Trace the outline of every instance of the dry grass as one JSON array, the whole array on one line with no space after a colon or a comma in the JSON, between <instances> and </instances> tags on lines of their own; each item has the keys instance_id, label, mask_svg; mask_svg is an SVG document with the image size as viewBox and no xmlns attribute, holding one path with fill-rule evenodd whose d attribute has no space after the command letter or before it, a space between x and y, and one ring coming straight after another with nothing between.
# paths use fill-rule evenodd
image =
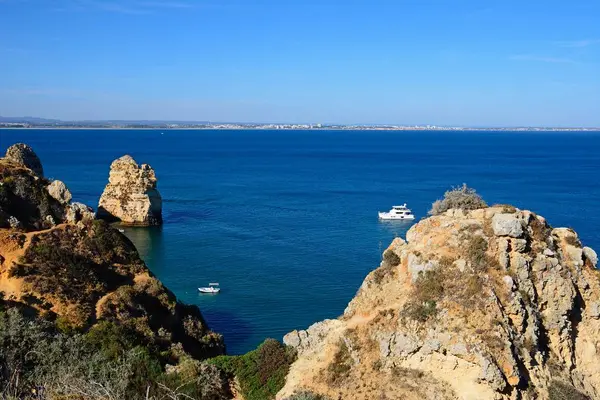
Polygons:
<instances>
[{"instance_id":1,"label":"dry grass","mask_svg":"<svg viewBox=\"0 0 600 400\"><path fill-rule=\"evenodd\" d=\"M341 339L340 339L335 353L333 359L327 368L327 383L333 385L338 385L348 377L354 363L349 350L345 342Z\"/></svg>"},{"instance_id":2,"label":"dry grass","mask_svg":"<svg viewBox=\"0 0 600 400\"><path fill-rule=\"evenodd\" d=\"M387 276L393 276L394 268L395 266L399 265L401 261L399 256L394 252L390 250L386 250L383 255L383 261L381 266L374 270L373 275L373 279L376 284L382 283Z\"/></svg>"},{"instance_id":3,"label":"dry grass","mask_svg":"<svg viewBox=\"0 0 600 400\"><path fill-rule=\"evenodd\" d=\"M448 270L438 267L432 270L421 272L414 284L412 294L409 300L405 305L401 313L404 316L416 321L425 322L437 314L437 303L441 300L444 295Z\"/></svg>"},{"instance_id":4,"label":"dry grass","mask_svg":"<svg viewBox=\"0 0 600 400\"><path fill-rule=\"evenodd\" d=\"M591 400L591 398L587 396L583 393L579 391L571 385L561 381L555 379L551 383L548 389L549 400Z\"/></svg>"},{"instance_id":5,"label":"dry grass","mask_svg":"<svg viewBox=\"0 0 600 400\"><path fill-rule=\"evenodd\" d=\"M582 245L580 241L577 237L573 235L574 236L569 236L565 237L564 241L569 245L577 247L582 247Z\"/></svg>"},{"instance_id":6,"label":"dry grass","mask_svg":"<svg viewBox=\"0 0 600 400\"><path fill-rule=\"evenodd\" d=\"M534 241L544 242L550 233L552 229L549 225L543 223L534 215L529 224L531 231L531 236Z\"/></svg>"},{"instance_id":7,"label":"dry grass","mask_svg":"<svg viewBox=\"0 0 600 400\"><path fill-rule=\"evenodd\" d=\"M473 210L487 207L487 203L482 199L480 195L476 193L475 189L469 187L464 183L461 187L455 187L448 191L446 191L443 198L434 202L430 211L429 210L429 215L439 215L451 209Z\"/></svg>"},{"instance_id":8,"label":"dry grass","mask_svg":"<svg viewBox=\"0 0 600 400\"><path fill-rule=\"evenodd\" d=\"M509 213L511 214L516 212L517 210L517 208L512 205L508 204L494 204L492 207L498 208L502 208L502 212L505 213Z\"/></svg>"}]
</instances>

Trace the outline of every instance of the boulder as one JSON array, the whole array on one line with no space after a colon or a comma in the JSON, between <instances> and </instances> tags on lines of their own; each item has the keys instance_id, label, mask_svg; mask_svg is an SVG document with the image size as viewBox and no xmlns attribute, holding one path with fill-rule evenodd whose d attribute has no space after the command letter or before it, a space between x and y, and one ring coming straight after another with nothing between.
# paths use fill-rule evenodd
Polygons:
<instances>
[{"instance_id":1,"label":"boulder","mask_svg":"<svg viewBox=\"0 0 600 400\"><path fill-rule=\"evenodd\" d=\"M16 217L12 216L11 215L8 219L8 221L10 228L15 229L20 229L22 228L22 224L21 223Z\"/></svg>"},{"instance_id":2,"label":"boulder","mask_svg":"<svg viewBox=\"0 0 600 400\"><path fill-rule=\"evenodd\" d=\"M92 208L82 203L75 202L67 206L66 210L65 217L66 222L71 223L76 223L80 221L86 221L95 219L95 214L92 209Z\"/></svg>"},{"instance_id":3,"label":"boulder","mask_svg":"<svg viewBox=\"0 0 600 400\"><path fill-rule=\"evenodd\" d=\"M43 168L41 162L39 158L30 146L22 143L18 143L11 146L7 149L5 157L9 160L13 162L21 165L31 170L40 177L43 177Z\"/></svg>"},{"instance_id":4,"label":"boulder","mask_svg":"<svg viewBox=\"0 0 600 400\"><path fill-rule=\"evenodd\" d=\"M112 162L110 169L109 181L100 199L97 213L99 218L115 221L120 221L126 224L146 226L162 224L162 199L156 187L157 181L154 170L147 164L138 165L136 161L128 154Z\"/></svg>"},{"instance_id":5,"label":"boulder","mask_svg":"<svg viewBox=\"0 0 600 400\"><path fill-rule=\"evenodd\" d=\"M47 186L47 190L50 195L51 196L62 204L67 204L71 201L72 197L71 193L63 182L59 180L54 180L51 184Z\"/></svg>"},{"instance_id":6,"label":"boulder","mask_svg":"<svg viewBox=\"0 0 600 400\"><path fill-rule=\"evenodd\" d=\"M589 247L584 247L583 250L583 254L586 260L588 260L594 268L596 267L598 262L598 258L597 254L594 250Z\"/></svg>"},{"instance_id":7,"label":"boulder","mask_svg":"<svg viewBox=\"0 0 600 400\"><path fill-rule=\"evenodd\" d=\"M283 339L283 343L296 349L301 354L314 352L322 348L323 342L323 338L327 336L332 331L343 325L341 321L337 320L325 320L311 325L308 329L299 331L295 330L285 335Z\"/></svg>"},{"instance_id":8,"label":"boulder","mask_svg":"<svg viewBox=\"0 0 600 400\"><path fill-rule=\"evenodd\" d=\"M523 222L512 214L495 214L492 219L492 226L495 236L507 236L515 238L520 238L523 234Z\"/></svg>"}]
</instances>

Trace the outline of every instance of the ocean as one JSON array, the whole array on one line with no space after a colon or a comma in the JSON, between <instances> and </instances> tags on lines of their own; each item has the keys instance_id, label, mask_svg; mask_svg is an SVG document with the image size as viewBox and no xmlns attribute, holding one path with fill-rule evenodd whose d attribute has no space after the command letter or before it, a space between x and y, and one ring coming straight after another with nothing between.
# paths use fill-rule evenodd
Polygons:
<instances>
[{"instance_id":1,"label":"ocean","mask_svg":"<svg viewBox=\"0 0 600 400\"><path fill-rule=\"evenodd\" d=\"M0 130L0 151L19 141L31 145L42 160L46 176L64 181L76 200L95 207L107 181L110 162L127 153L139 163L148 163L155 169L162 198L164 225L159 228L125 228L125 234L134 242L150 269L183 301L199 305L210 327L224 335L229 354L239 354L250 350L268 337L279 339L292 329L303 329L320 320L339 316L369 271L378 266L382 252L395 236L404 236L411 223L379 223L376 212L406 202L419 219L425 216L432 202L443 195L448 188L466 183L475 188L489 204L509 203L545 216L551 225L575 228L584 244L600 251L600 177L600 134L589 132L467 132L407 131L115 130ZM200 295L196 288L218 281L223 289L220 295Z\"/></svg>"}]
</instances>

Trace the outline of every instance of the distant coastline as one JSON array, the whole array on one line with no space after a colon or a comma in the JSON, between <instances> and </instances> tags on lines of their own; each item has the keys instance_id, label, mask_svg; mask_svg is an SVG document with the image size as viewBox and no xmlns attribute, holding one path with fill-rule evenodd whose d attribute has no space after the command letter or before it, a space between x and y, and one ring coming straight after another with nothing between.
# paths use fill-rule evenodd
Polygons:
<instances>
[{"instance_id":1,"label":"distant coastline","mask_svg":"<svg viewBox=\"0 0 600 400\"><path fill-rule=\"evenodd\" d=\"M95 130L306 130L323 131L327 130L354 131L363 131L367 130L380 131L452 131L527 132L600 132L600 127L571 127L567 128L559 127L450 127L428 126L397 126L393 125L387 126L355 125L323 125L319 126L287 124L205 124L179 126L181 125L149 125L145 126L125 125L59 125L0 123L0 129L23 130L48 129Z\"/></svg>"},{"instance_id":2,"label":"distant coastline","mask_svg":"<svg viewBox=\"0 0 600 400\"><path fill-rule=\"evenodd\" d=\"M97 130L104 129L108 130L121 129L152 129L167 130L171 129L184 130L347 130L362 131L366 130L385 131L506 131L514 132L516 131L531 132L539 131L543 132L554 131L588 131L595 132L600 131L600 127L563 127L541 126L521 126L497 127L481 126L477 127L467 126L440 126L429 124L412 125L404 124L345 124L323 123L267 123L245 122L213 122L205 120L188 121L178 120L91 120L70 120L50 119L27 116L13 117L0 116L0 128L7 129L92 129Z\"/></svg>"}]
</instances>

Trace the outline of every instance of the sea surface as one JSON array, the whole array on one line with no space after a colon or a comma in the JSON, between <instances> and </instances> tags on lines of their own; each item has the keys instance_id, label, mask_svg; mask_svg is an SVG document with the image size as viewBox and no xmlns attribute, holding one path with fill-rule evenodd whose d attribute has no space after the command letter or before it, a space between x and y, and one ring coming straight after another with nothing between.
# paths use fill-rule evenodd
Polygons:
<instances>
[{"instance_id":1,"label":"sea surface","mask_svg":"<svg viewBox=\"0 0 600 400\"><path fill-rule=\"evenodd\" d=\"M211 328L224 334L229 354L238 354L250 350L269 336L279 339L292 329L302 329L320 320L340 315L368 272L379 265L382 252L395 236L403 236L411 224L378 222L377 211L406 202L418 217L424 217L432 202L449 188L465 182L476 189L489 203L508 203L543 214L553 226L570 226L578 232L584 244L600 250L600 134L580 132L533 132L322 131L132 130L0 130L0 152L17 141L30 144L42 160L46 176L65 181L75 199L95 207L108 178L110 162L129 153L140 163L149 163L156 171L163 200L164 227L156 228L126 228L126 235L134 242L151 270L184 302L198 304ZM200 295L196 288L217 281L223 287L220 295Z\"/></svg>"}]
</instances>

